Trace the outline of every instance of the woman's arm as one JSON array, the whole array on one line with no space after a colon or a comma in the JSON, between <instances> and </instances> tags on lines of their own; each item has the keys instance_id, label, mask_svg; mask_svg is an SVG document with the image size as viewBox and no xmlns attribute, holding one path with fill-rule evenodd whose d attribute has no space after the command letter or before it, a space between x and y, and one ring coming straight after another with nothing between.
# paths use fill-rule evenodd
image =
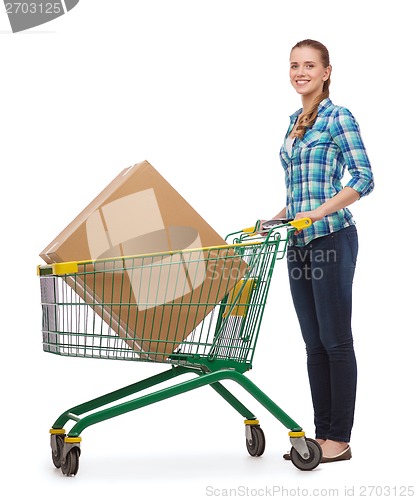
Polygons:
<instances>
[{"instance_id":1,"label":"woman's arm","mask_svg":"<svg viewBox=\"0 0 416 500\"><path fill-rule=\"evenodd\" d=\"M356 201L360 198L360 194L354 189L350 187L345 187L332 198L328 200L318 207L318 208L311 211L297 213L295 219L303 218L304 217L308 217L314 222L320 220L326 216L329 215L350 205Z\"/></svg>"},{"instance_id":2,"label":"woman's arm","mask_svg":"<svg viewBox=\"0 0 416 500\"><path fill-rule=\"evenodd\" d=\"M286 218L286 207L284 207L278 214L273 217L273 219L277 219L284 218L282 219Z\"/></svg>"},{"instance_id":3,"label":"woman's arm","mask_svg":"<svg viewBox=\"0 0 416 500\"><path fill-rule=\"evenodd\" d=\"M351 177L346 186L352 188L359 193L360 197L366 196L372 192L374 188L374 180L370 162L363 142L358 124L354 117L348 109L344 108L340 108L337 114L334 118L329 128L329 131L334 142L340 150Z\"/></svg>"},{"instance_id":4,"label":"woman's arm","mask_svg":"<svg viewBox=\"0 0 416 500\"><path fill-rule=\"evenodd\" d=\"M342 153L345 163L352 178L343 189L332 198L325 202L316 209L306 212L296 214L296 219L307 217L311 218L313 223L329 215L350 205L362 197L371 193L374 188L374 181L370 162L364 145L361 136L358 124L353 116L347 108L340 108L330 127L330 133L335 143L339 148Z\"/></svg>"}]
</instances>

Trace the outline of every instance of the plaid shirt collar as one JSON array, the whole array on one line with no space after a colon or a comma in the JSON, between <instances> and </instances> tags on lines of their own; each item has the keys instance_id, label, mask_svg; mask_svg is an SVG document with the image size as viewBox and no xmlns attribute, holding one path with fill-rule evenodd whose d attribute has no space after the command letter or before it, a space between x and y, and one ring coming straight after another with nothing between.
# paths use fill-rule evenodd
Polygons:
<instances>
[{"instance_id":1,"label":"plaid shirt collar","mask_svg":"<svg viewBox=\"0 0 416 500\"><path fill-rule=\"evenodd\" d=\"M318 116L324 116L330 112L334 106L330 98L326 98L319 103L318 108ZM301 108L298 110L290 116L290 120L291 124L295 122L298 116L302 113L303 109L304 108Z\"/></svg>"},{"instance_id":2,"label":"plaid shirt collar","mask_svg":"<svg viewBox=\"0 0 416 500\"><path fill-rule=\"evenodd\" d=\"M318 108L318 118L329 116L334 110L335 106L328 97L319 103ZM314 133L312 128L306 128L303 138L296 138L294 147L303 147L308 146L309 142L313 139L313 135ZM298 116L302 113L303 109L301 108L291 115L290 116L290 123L288 129L286 133L285 139L288 137L296 121ZM283 158L286 162L290 162L290 158L284 147L281 153Z\"/></svg>"}]
</instances>

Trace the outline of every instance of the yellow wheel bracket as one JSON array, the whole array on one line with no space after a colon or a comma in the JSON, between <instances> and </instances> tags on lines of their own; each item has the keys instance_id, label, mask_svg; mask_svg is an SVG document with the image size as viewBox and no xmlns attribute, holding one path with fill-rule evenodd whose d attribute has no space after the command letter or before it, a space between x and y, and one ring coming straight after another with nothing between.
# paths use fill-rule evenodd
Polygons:
<instances>
[{"instance_id":1,"label":"yellow wheel bracket","mask_svg":"<svg viewBox=\"0 0 416 500\"><path fill-rule=\"evenodd\" d=\"M290 224L290 225L294 227L298 230L302 230L312 225L312 222L310 218L302 218L300 219L291 221Z\"/></svg>"},{"instance_id":2,"label":"yellow wheel bracket","mask_svg":"<svg viewBox=\"0 0 416 500\"><path fill-rule=\"evenodd\" d=\"M257 425L259 424L259 420L255 419L251 420L247 419L248 420L244 420L244 424L247 425Z\"/></svg>"},{"instance_id":3,"label":"yellow wheel bracket","mask_svg":"<svg viewBox=\"0 0 416 500\"><path fill-rule=\"evenodd\" d=\"M303 431L296 431L298 432L293 431L289 431L289 437L294 438L300 438L305 436L305 432Z\"/></svg>"},{"instance_id":4,"label":"yellow wheel bracket","mask_svg":"<svg viewBox=\"0 0 416 500\"><path fill-rule=\"evenodd\" d=\"M51 433L49 434L55 435L64 434L66 433L65 429L55 429L51 428L49 432Z\"/></svg>"},{"instance_id":5,"label":"yellow wheel bracket","mask_svg":"<svg viewBox=\"0 0 416 500\"><path fill-rule=\"evenodd\" d=\"M82 439L81 437L65 437L64 440L65 443L80 443Z\"/></svg>"}]
</instances>

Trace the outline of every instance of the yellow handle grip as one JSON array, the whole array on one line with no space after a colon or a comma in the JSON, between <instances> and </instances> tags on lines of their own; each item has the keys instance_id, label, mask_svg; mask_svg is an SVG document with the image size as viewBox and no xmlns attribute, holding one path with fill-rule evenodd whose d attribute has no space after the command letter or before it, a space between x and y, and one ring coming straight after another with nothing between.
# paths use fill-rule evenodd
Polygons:
<instances>
[{"instance_id":1,"label":"yellow handle grip","mask_svg":"<svg viewBox=\"0 0 416 500\"><path fill-rule=\"evenodd\" d=\"M312 225L312 222L310 218L301 218L301 219L290 221L289 224L294 227L298 230L302 230Z\"/></svg>"},{"instance_id":2,"label":"yellow handle grip","mask_svg":"<svg viewBox=\"0 0 416 500\"><path fill-rule=\"evenodd\" d=\"M244 229L243 228L241 232L248 233L254 233L256 228L256 226L253 226L249 227Z\"/></svg>"}]
</instances>

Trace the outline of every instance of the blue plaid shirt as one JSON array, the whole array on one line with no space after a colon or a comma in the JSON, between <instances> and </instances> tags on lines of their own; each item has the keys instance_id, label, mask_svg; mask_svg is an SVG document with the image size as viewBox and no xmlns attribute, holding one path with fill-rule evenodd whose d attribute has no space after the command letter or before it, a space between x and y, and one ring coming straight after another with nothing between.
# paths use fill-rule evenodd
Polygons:
<instances>
[{"instance_id":1,"label":"blue plaid shirt","mask_svg":"<svg viewBox=\"0 0 416 500\"><path fill-rule=\"evenodd\" d=\"M313 127L307 129L302 139L296 138L289 156L285 143L302 109L290 116L290 124L280 154L281 161L285 171L286 193L286 216L293 219L297 213L316 209L323 203L334 196L343 189L342 180L346 166L352 178L345 184L357 191L361 197L369 194L374 188L373 176L369 160L362 140L357 122L348 109L334 105L328 97L319 104L317 117ZM355 223L349 208L344 208L325 217L297 235L292 236L290 245L304 246L314 239L332 233Z\"/></svg>"}]
</instances>

